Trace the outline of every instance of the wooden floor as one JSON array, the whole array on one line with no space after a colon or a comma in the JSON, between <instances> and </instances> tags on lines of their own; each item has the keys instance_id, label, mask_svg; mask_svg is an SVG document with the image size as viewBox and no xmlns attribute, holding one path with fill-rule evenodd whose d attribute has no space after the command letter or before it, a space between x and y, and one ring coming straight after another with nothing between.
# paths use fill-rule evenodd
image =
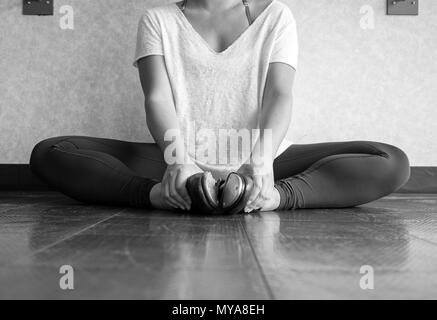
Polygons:
<instances>
[{"instance_id":1,"label":"wooden floor","mask_svg":"<svg viewBox=\"0 0 437 320\"><path fill-rule=\"evenodd\" d=\"M214 217L189 215L126 208L85 206L57 193L4 193L0 194L0 298L82 298L209 299L326 299L437 298L437 195L395 195L361 207L341 210L312 210L289 212L274 212L255 215ZM64 291L59 288L59 267L70 264L74 269L74 290ZM374 290L362 290L359 285L361 265L371 265L374 269Z\"/></svg>"}]
</instances>

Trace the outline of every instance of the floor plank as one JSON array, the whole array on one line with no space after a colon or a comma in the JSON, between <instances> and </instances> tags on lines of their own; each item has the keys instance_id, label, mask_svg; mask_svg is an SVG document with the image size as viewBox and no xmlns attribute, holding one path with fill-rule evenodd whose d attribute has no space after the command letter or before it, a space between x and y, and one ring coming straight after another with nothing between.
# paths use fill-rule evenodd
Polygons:
<instances>
[{"instance_id":1,"label":"floor plank","mask_svg":"<svg viewBox=\"0 0 437 320\"><path fill-rule=\"evenodd\" d=\"M85 206L58 194L48 194L47 201L41 196L26 196L20 200L17 196L17 205L11 207L7 210L0 212L0 267L12 264L17 260L26 258L41 250L67 238L116 214L125 208L109 207L93 207ZM5 202L9 203L13 203L15 197L9 196Z\"/></svg>"},{"instance_id":2,"label":"floor plank","mask_svg":"<svg viewBox=\"0 0 437 320\"><path fill-rule=\"evenodd\" d=\"M435 205L437 197L408 197L404 196L383 199L359 208L335 210L311 210L307 211L263 213L257 216L246 216L244 222L249 238L269 284L276 298L285 299L360 299L371 298L375 299L388 298L437 298L437 247L434 243L436 234L437 210ZM375 290L362 290L359 285L361 275L360 268L364 265L371 265L375 273Z\"/></svg>"},{"instance_id":3,"label":"floor plank","mask_svg":"<svg viewBox=\"0 0 437 320\"><path fill-rule=\"evenodd\" d=\"M127 210L126 214L120 214L80 232L72 237L31 255L27 253L12 266L8 266L0 277L0 284L7 285L16 284L13 291L2 294L8 297L27 297L60 298L64 297L174 299L185 298L210 299L226 297L230 299L267 299L271 297L257 265L247 239L238 220L234 218L214 219L170 213L148 215L138 210ZM60 294L58 283L60 265L72 265L75 270L76 289L68 295ZM62 227L51 220L56 215L52 212L51 216L41 220L30 232L31 241L38 241L46 229L57 229ZM75 218L77 213L70 212L71 219L81 221L84 215L80 215L81 219Z\"/></svg>"},{"instance_id":4,"label":"floor plank","mask_svg":"<svg viewBox=\"0 0 437 320\"><path fill-rule=\"evenodd\" d=\"M83 205L57 193L0 192L0 289L0 298L50 298L63 299L74 298L213 299L254 299L355 298L359 299L404 298L437 298L437 195L394 195L357 208L334 210L306 210L217 217L139 209ZM75 269L75 291L62 291L59 287L59 266L69 264ZM375 272L375 290L362 290L359 285L362 265L371 265Z\"/></svg>"}]
</instances>

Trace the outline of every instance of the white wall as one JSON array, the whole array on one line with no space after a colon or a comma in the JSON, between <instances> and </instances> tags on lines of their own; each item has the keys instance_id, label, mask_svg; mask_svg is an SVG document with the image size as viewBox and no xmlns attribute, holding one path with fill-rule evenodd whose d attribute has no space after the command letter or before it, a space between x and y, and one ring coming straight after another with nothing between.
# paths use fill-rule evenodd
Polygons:
<instances>
[{"instance_id":1,"label":"white wall","mask_svg":"<svg viewBox=\"0 0 437 320\"><path fill-rule=\"evenodd\" d=\"M437 166L437 87L437 0L420 0L420 16L385 16L386 0L311 0L307 1L291 0L285 2L291 6L298 24L300 39L300 62L295 91L295 106L292 135L296 142L305 142L360 139L383 141L397 145L406 151L410 158L412 165L420 166L424 165ZM360 26L361 15L360 8L364 5L370 5L375 11L375 29L363 30Z\"/></svg>"},{"instance_id":2,"label":"white wall","mask_svg":"<svg viewBox=\"0 0 437 320\"><path fill-rule=\"evenodd\" d=\"M300 40L300 63L296 81L294 116L290 134L295 143L306 143L337 140L378 140L398 145L407 152L413 165L437 165L437 144L433 142L437 135L437 0L420 0L421 11L419 17L394 17L385 15L385 0L284 0L292 9L298 24ZM145 7L169 1L126 0L57 0L54 17L26 17L21 15L21 0L2 0L0 7L0 163L27 163L33 145L41 139L57 135L80 134L139 141L148 140L143 107L143 99L136 69L131 66L138 19ZM72 5L75 11L75 31L64 31L59 28L59 7L66 4ZM375 11L375 28L370 30L360 28L360 7L370 5Z\"/></svg>"}]
</instances>

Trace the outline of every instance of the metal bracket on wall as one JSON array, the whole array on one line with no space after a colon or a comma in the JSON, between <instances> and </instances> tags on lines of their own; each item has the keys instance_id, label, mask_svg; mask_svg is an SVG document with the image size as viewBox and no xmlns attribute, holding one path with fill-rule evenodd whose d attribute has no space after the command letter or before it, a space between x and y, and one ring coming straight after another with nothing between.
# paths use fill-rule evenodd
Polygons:
<instances>
[{"instance_id":1,"label":"metal bracket on wall","mask_svg":"<svg viewBox=\"0 0 437 320\"><path fill-rule=\"evenodd\" d=\"M54 11L54 0L23 0L23 15L53 15Z\"/></svg>"},{"instance_id":2,"label":"metal bracket on wall","mask_svg":"<svg viewBox=\"0 0 437 320\"><path fill-rule=\"evenodd\" d=\"M387 14L390 15L418 15L419 13L419 0L387 0Z\"/></svg>"}]
</instances>

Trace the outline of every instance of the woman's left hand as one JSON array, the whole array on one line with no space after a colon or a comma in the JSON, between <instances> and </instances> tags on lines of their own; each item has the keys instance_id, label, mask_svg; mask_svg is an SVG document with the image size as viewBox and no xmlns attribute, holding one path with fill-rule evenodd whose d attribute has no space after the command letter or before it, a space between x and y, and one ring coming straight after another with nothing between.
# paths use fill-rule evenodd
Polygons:
<instances>
[{"instance_id":1,"label":"woman's left hand","mask_svg":"<svg viewBox=\"0 0 437 320\"><path fill-rule=\"evenodd\" d=\"M262 209L268 201L272 198L274 190L274 185L273 164L264 164L260 165L250 164L243 164L237 172L248 176L253 179L254 186L249 197L249 199L244 210L246 213L250 212L254 210Z\"/></svg>"}]
</instances>

